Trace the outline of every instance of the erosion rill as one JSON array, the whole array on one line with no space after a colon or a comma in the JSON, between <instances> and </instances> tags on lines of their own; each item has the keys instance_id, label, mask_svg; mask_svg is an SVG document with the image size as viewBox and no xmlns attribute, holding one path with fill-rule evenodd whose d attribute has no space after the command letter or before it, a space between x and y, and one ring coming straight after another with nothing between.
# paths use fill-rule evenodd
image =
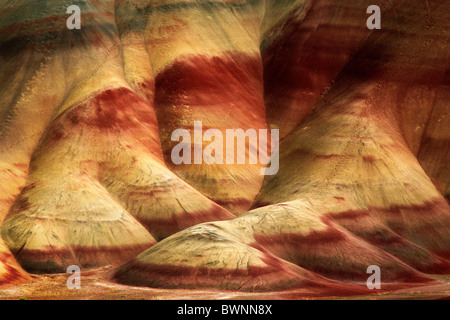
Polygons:
<instances>
[{"instance_id":1,"label":"erosion rill","mask_svg":"<svg viewBox=\"0 0 450 320\"><path fill-rule=\"evenodd\" d=\"M296 297L368 294L366 268L374 264L382 269L385 289L406 288L434 282L433 274L450 274L449 142L450 54L450 3L446 1L393 0L347 1L305 0L77 1L82 13L82 29L67 29L67 1L55 0L36 2L21 0L0 3L0 222L0 285L30 278L22 268L31 273L65 272L70 264L85 268L115 265L113 280L122 284L166 288L207 289L250 291L279 291L296 289ZM227 129L257 130L280 129L279 170L275 175L261 175L264 164L199 163L175 164L171 156L176 142L171 134L179 128L194 132L194 123L202 123L201 133L215 128L225 136ZM382 29L368 30L366 7L377 4L382 10ZM261 145L249 141L244 152L247 159L261 151ZM193 139L188 143L194 159L197 148L205 149L207 142Z\"/></svg>"}]
</instances>

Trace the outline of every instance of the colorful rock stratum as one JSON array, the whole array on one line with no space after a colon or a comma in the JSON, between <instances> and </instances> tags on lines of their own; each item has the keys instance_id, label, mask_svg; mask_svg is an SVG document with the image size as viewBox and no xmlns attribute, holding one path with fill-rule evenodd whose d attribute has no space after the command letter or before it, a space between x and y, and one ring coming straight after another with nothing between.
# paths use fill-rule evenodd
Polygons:
<instances>
[{"instance_id":1,"label":"colorful rock stratum","mask_svg":"<svg viewBox=\"0 0 450 320\"><path fill-rule=\"evenodd\" d=\"M83 269L113 266L108 282L152 288L257 292L300 290L307 296L362 295L372 293L366 286L368 266L380 266L383 288L405 288L438 282L436 275L450 275L450 1L436 0L52 0L45 1L3 0L0 5L0 285L30 281L34 274L63 273L73 264ZM203 132L214 127L225 136L227 129L279 130L279 171L273 175L262 175L265 163L173 163L171 155L178 142L171 137L177 128L194 132L194 123L201 120ZM381 29L371 29L366 26L369 5L381 7ZM69 29L67 8L74 4L81 9L81 29ZM264 147L250 141L243 146L249 159ZM191 140L188 147L206 149L208 142Z\"/></svg>"}]
</instances>

